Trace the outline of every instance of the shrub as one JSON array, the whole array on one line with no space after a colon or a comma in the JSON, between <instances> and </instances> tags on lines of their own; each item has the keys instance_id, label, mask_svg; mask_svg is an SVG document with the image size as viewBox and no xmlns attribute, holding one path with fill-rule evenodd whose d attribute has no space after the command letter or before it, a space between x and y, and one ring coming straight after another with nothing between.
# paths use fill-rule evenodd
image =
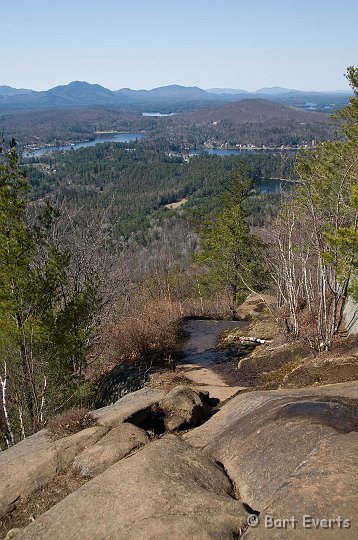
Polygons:
<instances>
[{"instance_id":1,"label":"shrub","mask_svg":"<svg viewBox=\"0 0 358 540\"><path fill-rule=\"evenodd\" d=\"M144 306L140 313L129 317L124 318L114 327L113 332L114 342L116 353L118 357L128 361L135 361L145 356L166 355L175 349L181 332L180 327L181 316L179 306L179 304L166 299L160 299L155 302L150 302Z\"/></svg>"}]
</instances>

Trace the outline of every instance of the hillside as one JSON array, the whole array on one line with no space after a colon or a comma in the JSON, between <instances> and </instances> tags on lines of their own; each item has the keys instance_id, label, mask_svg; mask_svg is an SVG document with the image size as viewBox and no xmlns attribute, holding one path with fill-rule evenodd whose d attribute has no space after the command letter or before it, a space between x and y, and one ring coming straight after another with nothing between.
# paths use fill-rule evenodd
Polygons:
<instances>
[{"instance_id":1,"label":"hillside","mask_svg":"<svg viewBox=\"0 0 358 540\"><path fill-rule=\"evenodd\" d=\"M314 123L333 124L332 120L326 115L322 113L318 113L306 111L297 108L276 103L265 99L258 98L256 99L246 99L232 103L214 107L206 108L193 112L180 114L178 118L185 119L186 122L198 124L203 123L229 121L237 123L254 122L269 122L267 121Z\"/></svg>"},{"instance_id":2,"label":"hillside","mask_svg":"<svg viewBox=\"0 0 358 540\"><path fill-rule=\"evenodd\" d=\"M137 113L93 107L81 107L83 108L53 109L39 110L13 113L0 116L0 131L4 133L5 138L15 137L20 145L30 144L34 145L42 143L46 144L50 143L55 144L93 139L96 131L128 131L149 130L157 123L154 118L144 117Z\"/></svg>"}]
</instances>

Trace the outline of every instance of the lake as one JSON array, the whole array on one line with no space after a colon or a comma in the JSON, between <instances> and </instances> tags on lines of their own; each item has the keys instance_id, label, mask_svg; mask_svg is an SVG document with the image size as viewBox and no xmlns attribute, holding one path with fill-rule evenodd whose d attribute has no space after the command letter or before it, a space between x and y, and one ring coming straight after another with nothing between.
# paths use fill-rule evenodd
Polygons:
<instances>
[{"instance_id":1,"label":"lake","mask_svg":"<svg viewBox=\"0 0 358 540\"><path fill-rule=\"evenodd\" d=\"M147 117L163 117L174 116L179 113L169 113L151 112L144 112L143 111L142 116Z\"/></svg>"},{"instance_id":2,"label":"lake","mask_svg":"<svg viewBox=\"0 0 358 540\"><path fill-rule=\"evenodd\" d=\"M58 146L52 146L38 149L28 153L24 153L24 157L39 157L46 153L56 151L65 151L94 146L97 144L108 142L112 142L123 143L138 140L143 138L147 136L142 133L118 133L99 137L91 141L82 142L74 144Z\"/></svg>"}]
</instances>

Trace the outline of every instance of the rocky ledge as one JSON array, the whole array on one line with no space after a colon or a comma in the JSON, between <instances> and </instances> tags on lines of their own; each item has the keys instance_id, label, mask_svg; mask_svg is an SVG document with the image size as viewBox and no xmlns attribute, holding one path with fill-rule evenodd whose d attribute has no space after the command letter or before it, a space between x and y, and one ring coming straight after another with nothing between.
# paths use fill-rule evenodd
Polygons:
<instances>
[{"instance_id":1,"label":"rocky ledge","mask_svg":"<svg viewBox=\"0 0 358 540\"><path fill-rule=\"evenodd\" d=\"M183 539L286 538L292 535L297 538L357 538L357 522L356 457L358 453L358 381L311 388L244 392L227 390L221 399L213 399L216 390L197 387L179 386L169 392L148 388L129 394L112 405L93 412L97 424L76 434L53 441L45 430L0 454L0 514L7 517L20 502L38 488L52 482L61 471L70 470L89 480L25 527L10 533L19 540L111 539Z\"/></svg>"}]
</instances>

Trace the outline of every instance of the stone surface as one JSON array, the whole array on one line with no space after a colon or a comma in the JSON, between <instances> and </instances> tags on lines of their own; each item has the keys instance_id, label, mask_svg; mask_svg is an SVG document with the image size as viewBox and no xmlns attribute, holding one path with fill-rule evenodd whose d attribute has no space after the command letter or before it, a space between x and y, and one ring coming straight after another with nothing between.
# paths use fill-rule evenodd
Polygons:
<instances>
[{"instance_id":1,"label":"stone surface","mask_svg":"<svg viewBox=\"0 0 358 540\"><path fill-rule=\"evenodd\" d=\"M253 392L236 396L205 424L184 435L185 440L202 449L204 453L222 463L227 473L240 493L242 500L255 510L283 517L293 515L301 519L304 512L318 518L340 516L352 519L356 516L357 501L356 480L357 475L356 458L358 454L358 381L320 387L291 390ZM277 538L271 530L270 537ZM248 535L258 534L249 530Z\"/></svg>"},{"instance_id":2,"label":"stone surface","mask_svg":"<svg viewBox=\"0 0 358 540\"><path fill-rule=\"evenodd\" d=\"M257 528L248 530L246 537L252 540L278 539L285 540L290 537L310 540L310 538L323 540L330 538L334 539L357 538L357 529L358 525L357 514L358 501L357 484L357 458L358 452L357 433L353 432L345 435L335 433L327 440L319 439L316 446L307 458L290 476L287 482L283 484L268 506L260 516L260 523ZM340 517L344 520L351 520L350 528L340 528L338 524L333 524L328 528L324 526L305 528L303 518L304 514L316 520L335 519ZM266 529L264 519L288 517L292 515L297 518L296 530L289 526L287 529Z\"/></svg>"},{"instance_id":3,"label":"stone surface","mask_svg":"<svg viewBox=\"0 0 358 540\"><path fill-rule=\"evenodd\" d=\"M171 390L159 404L159 408L164 412L165 416L164 422L167 430L174 430L184 426L196 426L202 421L208 418L211 412L211 407L205 402L208 398L207 392L203 393L200 389L198 393L191 388L187 386L180 385Z\"/></svg>"},{"instance_id":4,"label":"stone surface","mask_svg":"<svg viewBox=\"0 0 358 540\"><path fill-rule=\"evenodd\" d=\"M148 445L132 456L113 465L106 471L89 482L45 513L18 535L18 540L66 540L70 538L74 540L124 539L129 540L179 540L192 538L197 540L238 538L246 523L246 512L241 503L232 497L231 484L224 471L195 449L173 435L168 435Z\"/></svg>"},{"instance_id":5,"label":"stone surface","mask_svg":"<svg viewBox=\"0 0 358 540\"><path fill-rule=\"evenodd\" d=\"M95 426L56 441L51 441L47 435L47 430L43 430L24 440L8 450L0 452L0 517L12 508L17 499L27 496L38 488L43 486L52 480L54 476L72 463L76 455L89 445L93 444L107 432L106 428Z\"/></svg>"},{"instance_id":6,"label":"stone surface","mask_svg":"<svg viewBox=\"0 0 358 540\"><path fill-rule=\"evenodd\" d=\"M105 470L111 465L129 454L149 442L149 438L145 431L129 423L125 423L113 429L92 446L84 449L75 459L73 465L73 469L78 472L83 476L93 477L96 476Z\"/></svg>"},{"instance_id":7,"label":"stone surface","mask_svg":"<svg viewBox=\"0 0 358 540\"><path fill-rule=\"evenodd\" d=\"M238 394L242 392L246 392L248 388L237 386L220 386L206 385L204 386L191 386L192 389L197 392L204 391L210 392L209 393L210 400L216 400L220 403L223 403L232 398Z\"/></svg>"},{"instance_id":8,"label":"stone surface","mask_svg":"<svg viewBox=\"0 0 358 540\"><path fill-rule=\"evenodd\" d=\"M208 367L204 367L200 365L192 363L183 363L177 366L177 371L183 374L187 378L192 381L193 385L207 385L228 387L228 385L224 378L220 374L216 373Z\"/></svg>"},{"instance_id":9,"label":"stone surface","mask_svg":"<svg viewBox=\"0 0 358 540\"><path fill-rule=\"evenodd\" d=\"M12 508L13 504L18 498L26 496L36 489L46 484L56 475L57 465L55 445L51 443L46 435L47 432L44 430L24 440L8 450L0 452L0 517Z\"/></svg>"},{"instance_id":10,"label":"stone surface","mask_svg":"<svg viewBox=\"0 0 358 540\"><path fill-rule=\"evenodd\" d=\"M122 423L127 421L132 423L138 425L145 421L151 415L151 407L159 402L166 394L163 390L149 388L145 388L126 395L113 404L90 412L98 424L110 428L117 426Z\"/></svg>"},{"instance_id":11,"label":"stone surface","mask_svg":"<svg viewBox=\"0 0 358 540\"><path fill-rule=\"evenodd\" d=\"M64 469L71 465L76 456L86 448L93 445L107 433L108 429L102 426L95 426L85 429L67 437L62 438L54 442L57 455L57 471L64 470Z\"/></svg>"}]
</instances>

